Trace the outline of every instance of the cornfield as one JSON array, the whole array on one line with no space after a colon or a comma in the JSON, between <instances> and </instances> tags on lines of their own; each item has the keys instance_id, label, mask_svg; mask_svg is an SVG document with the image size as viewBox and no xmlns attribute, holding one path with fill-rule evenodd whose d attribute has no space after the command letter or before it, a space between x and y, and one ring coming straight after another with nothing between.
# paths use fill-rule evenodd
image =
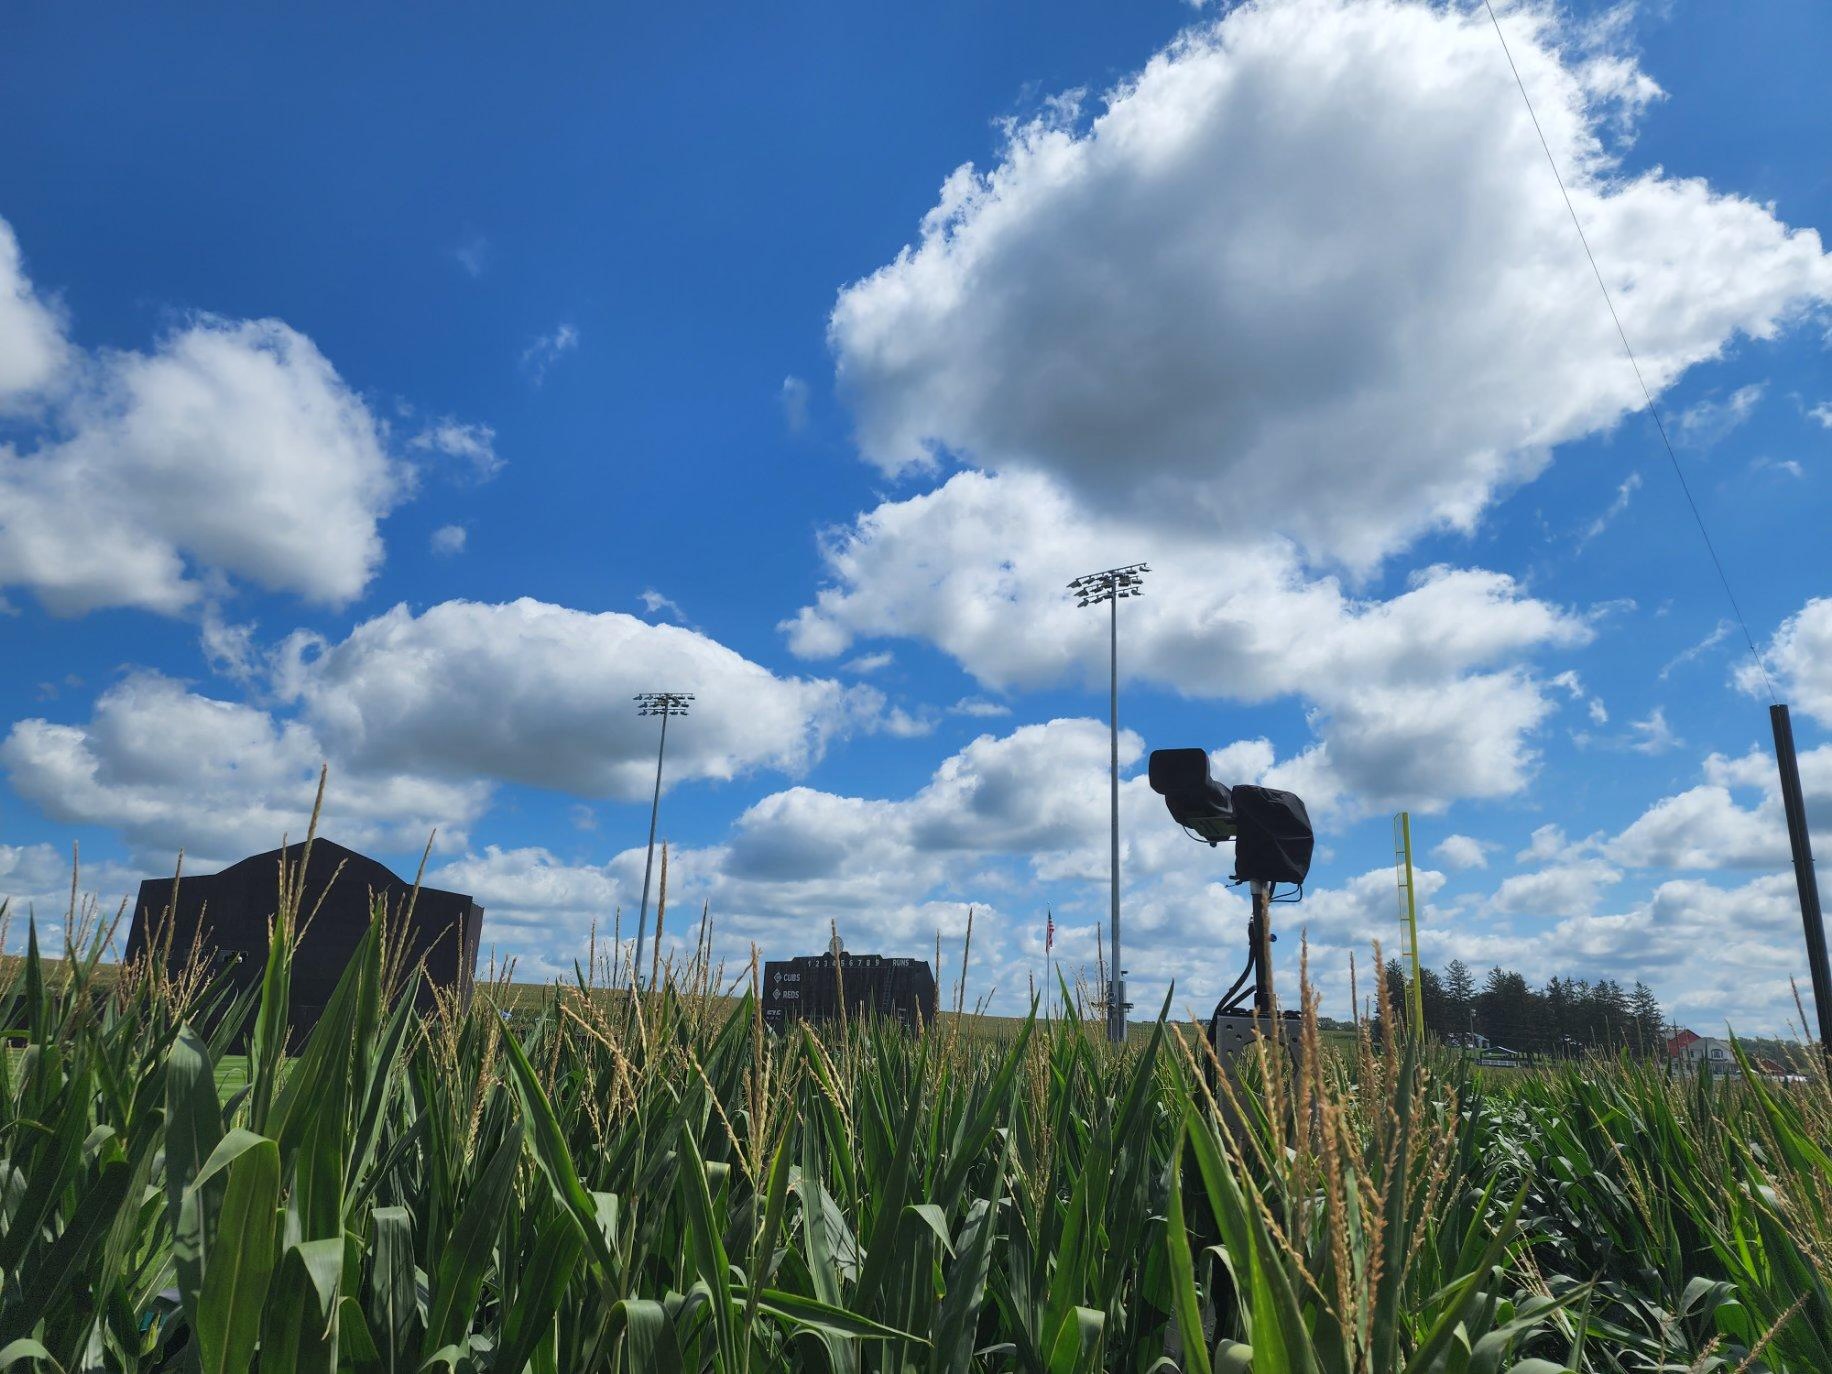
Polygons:
<instances>
[{"instance_id":1,"label":"cornfield","mask_svg":"<svg viewBox=\"0 0 1832 1374\"><path fill-rule=\"evenodd\" d=\"M1832 1371L1832 1098L1823 1075L1801 1086L1683 1078L1623 1059L1486 1080L1446 1053L1367 1038L1346 1054L1321 1043L1308 996L1301 1044L1219 1072L1198 1030L1161 1018L1146 1043L1114 1049L1069 1014L999 1041L965 1034L953 1018L914 1036L871 1022L766 1035L754 992L719 998L703 964L636 997L606 988L589 969L512 1015L488 983L467 1006L425 997L379 915L315 1029L292 1044L285 1012L300 899L285 886L260 989L240 996L203 969L103 965L99 938L48 961L32 939L0 980L9 1051L0 1054L0 1369L80 1371L717 1371L923 1371L1547 1374L1551 1371Z\"/></svg>"}]
</instances>

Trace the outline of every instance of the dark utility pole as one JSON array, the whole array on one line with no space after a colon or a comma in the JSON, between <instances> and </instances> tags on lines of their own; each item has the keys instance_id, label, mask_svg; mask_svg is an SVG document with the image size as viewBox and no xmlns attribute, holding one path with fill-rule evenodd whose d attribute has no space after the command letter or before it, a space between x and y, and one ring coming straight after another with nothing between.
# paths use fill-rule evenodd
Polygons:
<instances>
[{"instance_id":1,"label":"dark utility pole","mask_svg":"<svg viewBox=\"0 0 1832 1374\"><path fill-rule=\"evenodd\" d=\"M671 716L687 714L693 698L691 693L640 693L634 698L639 716L661 716L661 728L655 785L635 952L631 981L632 989L639 988L652 871L666 737L667 719Z\"/></svg>"},{"instance_id":2,"label":"dark utility pole","mask_svg":"<svg viewBox=\"0 0 1832 1374\"><path fill-rule=\"evenodd\" d=\"M1120 919L1120 854L1118 809L1117 710L1117 600L1142 595L1142 575L1150 570L1143 563L1112 569L1080 577L1068 584L1080 607L1110 602L1110 863L1111 885L1111 970L1107 989L1109 1038L1114 1044L1124 1043L1127 1033L1125 983L1121 952Z\"/></svg>"},{"instance_id":3,"label":"dark utility pole","mask_svg":"<svg viewBox=\"0 0 1832 1374\"><path fill-rule=\"evenodd\" d=\"M1789 712L1786 704L1771 705L1771 720L1802 917L1822 1051L1832 1060L1832 972L1828 966L1827 946Z\"/></svg>"}]
</instances>

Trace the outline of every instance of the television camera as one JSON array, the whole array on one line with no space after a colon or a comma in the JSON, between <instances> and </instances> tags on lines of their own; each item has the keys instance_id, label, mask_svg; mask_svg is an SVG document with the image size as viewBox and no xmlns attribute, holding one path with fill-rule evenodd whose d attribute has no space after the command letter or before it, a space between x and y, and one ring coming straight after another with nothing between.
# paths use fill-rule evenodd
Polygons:
<instances>
[{"instance_id":1,"label":"television camera","mask_svg":"<svg viewBox=\"0 0 1832 1374\"><path fill-rule=\"evenodd\" d=\"M1251 1043L1255 1030L1290 1041L1297 1033L1299 1012L1278 1010L1273 984L1271 906L1275 902L1300 900L1314 849L1314 833L1303 801L1295 793L1253 785L1226 786L1212 777L1208 752L1199 748L1155 749L1148 758L1148 777L1152 789L1163 796L1172 818L1194 838L1214 847L1226 841L1235 844L1233 881L1249 884L1252 900L1246 964L1239 977L1217 1003L1209 1025L1210 1040L1223 1063ZM1277 891L1282 883L1292 889L1283 895Z\"/></svg>"}]
</instances>

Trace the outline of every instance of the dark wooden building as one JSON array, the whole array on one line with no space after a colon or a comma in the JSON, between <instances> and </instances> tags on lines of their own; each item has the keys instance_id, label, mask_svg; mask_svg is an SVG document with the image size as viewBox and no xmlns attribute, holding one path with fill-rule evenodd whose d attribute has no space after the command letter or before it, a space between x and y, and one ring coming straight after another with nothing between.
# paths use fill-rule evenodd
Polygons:
<instances>
[{"instance_id":1,"label":"dark wooden building","mask_svg":"<svg viewBox=\"0 0 1832 1374\"><path fill-rule=\"evenodd\" d=\"M191 957L194 940L208 958L228 968L238 989L259 986L267 959L269 926L278 906L281 855L295 869L306 846L299 844L246 858L214 875L182 877L173 911L173 878L143 880L128 936L127 957L136 957L152 938L169 949L168 962L178 969ZM381 901L390 913L402 913L413 888L381 863L321 837L313 842L304 877L301 920L317 906L295 952L291 983L291 1025L295 1038L304 1036L317 1021ZM422 1003L430 1003L432 985L455 990L468 1001L476 966L483 910L469 895L422 887L414 900L411 924L405 940L407 966L424 963Z\"/></svg>"},{"instance_id":2,"label":"dark wooden building","mask_svg":"<svg viewBox=\"0 0 1832 1374\"><path fill-rule=\"evenodd\" d=\"M763 1014L766 1025L778 1030L797 1020L822 1021L838 1019L843 1005L847 1017L879 1016L895 1020L910 1030L933 1023L937 1007L937 985L929 964L921 959L841 953L765 962L763 982Z\"/></svg>"}]
</instances>

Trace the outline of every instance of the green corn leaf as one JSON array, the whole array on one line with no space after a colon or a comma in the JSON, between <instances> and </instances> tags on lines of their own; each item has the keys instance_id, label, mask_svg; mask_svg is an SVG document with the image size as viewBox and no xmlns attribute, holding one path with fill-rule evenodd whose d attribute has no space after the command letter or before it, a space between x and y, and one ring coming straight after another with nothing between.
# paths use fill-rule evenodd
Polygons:
<instances>
[{"instance_id":1,"label":"green corn leaf","mask_svg":"<svg viewBox=\"0 0 1832 1374\"><path fill-rule=\"evenodd\" d=\"M722 1368L736 1371L739 1367L739 1339L733 1304L726 1296L730 1280L730 1268L718 1223L714 1215L704 1162L698 1152L698 1145L684 1122L680 1128L677 1143L681 1203L687 1222L687 1249L692 1271L713 1295L711 1318Z\"/></svg>"},{"instance_id":2,"label":"green corn leaf","mask_svg":"<svg viewBox=\"0 0 1832 1374\"><path fill-rule=\"evenodd\" d=\"M582 1229L569 1211L556 1209L537 1235L531 1261L518 1286L515 1303L504 1322L501 1342L492 1359L492 1369L505 1374L520 1374L540 1342L549 1334L553 1321L586 1246Z\"/></svg>"},{"instance_id":3,"label":"green corn leaf","mask_svg":"<svg viewBox=\"0 0 1832 1374\"><path fill-rule=\"evenodd\" d=\"M1105 1323L1105 1314L1086 1307L1076 1307L1064 1316L1049 1344L1046 1368L1049 1374L1085 1374L1098 1368Z\"/></svg>"},{"instance_id":4,"label":"green corn leaf","mask_svg":"<svg viewBox=\"0 0 1832 1374\"><path fill-rule=\"evenodd\" d=\"M205 1237L215 1230L215 1192L203 1194L192 1206L192 1216L184 1213L188 1189L223 1136L223 1124L214 1072L207 1047L188 1025L181 1027L165 1062L166 1112L164 1138L166 1192L179 1289L189 1304L194 1304L201 1289Z\"/></svg>"},{"instance_id":5,"label":"green corn leaf","mask_svg":"<svg viewBox=\"0 0 1832 1374\"><path fill-rule=\"evenodd\" d=\"M1185 1358L1190 1374L1212 1374L1194 1279L1194 1268L1182 1198L1182 1155L1187 1133L1187 1122L1179 1131L1172 1150L1170 1171L1166 1187L1168 1214L1165 1230L1165 1247L1170 1269L1175 1313Z\"/></svg>"},{"instance_id":6,"label":"green corn leaf","mask_svg":"<svg viewBox=\"0 0 1832 1374\"><path fill-rule=\"evenodd\" d=\"M356 1299L345 1295L338 1302L339 1365L353 1374L384 1374L384 1367L380 1353L369 1329L365 1314Z\"/></svg>"},{"instance_id":7,"label":"green corn leaf","mask_svg":"<svg viewBox=\"0 0 1832 1374\"><path fill-rule=\"evenodd\" d=\"M40 1342L27 1338L20 1338L0 1347L0 1372L22 1365L45 1364L56 1374L64 1374L63 1368Z\"/></svg>"},{"instance_id":8,"label":"green corn leaf","mask_svg":"<svg viewBox=\"0 0 1832 1374\"><path fill-rule=\"evenodd\" d=\"M786 1210L788 1186L791 1173L790 1149L793 1133L785 1130L779 1139L766 1180L766 1193L763 1219L753 1244L748 1268L750 1282L746 1303L746 1327L752 1322L761 1288L772 1276L769 1271L773 1261Z\"/></svg>"},{"instance_id":9,"label":"green corn leaf","mask_svg":"<svg viewBox=\"0 0 1832 1374\"><path fill-rule=\"evenodd\" d=\"M946 1291L936 1323L936 1340L930 1368L938 1373L965 1374L973 1367L975 1341L986 1296L999 1218L1000 1201L1012 1150L1012 1137L1008 1132L986 1197L974 1201L962 1230L959 1252L948 1270Z\"/></svg>"},{"instance_id":10,"label":"green corn leaf","mask_svg":"<svg viewBox=\"0 0 1832 1374\"><path fill-rule=\"evenodd\" d=\"M874 1189L877 1211L866 1245L864 1265L854 1297L855 1307L863 1311L873 1306L895 1260L896 1236L902 1225L914 1154L912 1146L921 1116L921 1081L926 1058L926 1048L903 1106L889 1170L880 1189Z\"/></svg>"},{"instance_id":11,"label":"green corn leaf","mask_svg":"<svg viewBox=\"0 0 1832 1374\"><path fill-rule=\"evenodd\" d=\"M87 1133L86 1113L65 1110L57 1117L54 1129L37 1128L41 1135L35 1145L28 1140L13 1148L10 1163L27 1168L26 1181L0 1240L0 1271L9 1275L21 1273L30 1248L40 1242L41 1235L54 1216L60 1195L73 1184L82 1166L82 1146ZM41 1054L36 1057L42 1067L51 1056Z\"/></svg>"},{"instance_id":12,"label":"green corn leaf","mask_svg":"<svg viewBox=\"0 0 1832 1374\"><path fill-rule=\"evenodd\" d=\"M260 1374L332 1374L337 1369L339 1345L337 1318L345 1250L343 1240L323 1239L288 1246L276 1274L262 1328Z\"/></svg>"},{"instance_id":13,"label":"green corn leaf","mask_svg":"<svg viewBox=\"0 0 1832 1374\"><path fill-rule=\"evenodd\" d=\"M420 974L417 968L407 982L366 1066L366 1082L357 1117L346 1177L353 1185L366 1181L383 1139L387 1108L398 1085L396 1066L409 1034L418 1024L414 1001L419 986ZM356 1194L346 1197L345 1220L353 1214Z\"/></svg>"},{"instance_id":14,"label":"green corn leaf","mask_svg":"<svg viewBox=\"0 0 1832 1374\"><path fill-rule=\"evenodd\" d=\"M683 1374L684 1365L673 1327L663 1306L651 1300L627 1299L614 1304L609 1314L608 1335L614 1341L621 1336L626 1357L623 1367L628 1370L656 1374Z\"/></svg>"},{"instance_id":15,"label":"green corn leaf","mask_svg":"<svg viewBox=\"0 0 1832 1374\"><path fill-rule=\"evenodd\" d=\"M378 1354L386 1374L404 1374L417 1367L421 1325L418 1302L412 1214L404 1207L393 1206L375 1209L371 1216L372 1242L369 1272L364 1298L370 1334L375 1338Z\"/></svg>"},{"instance_id":16,"label":"green corn leaf","mask_svg":"<svg viewBox=\"0 0 1832 1374\"><path fill-rule=\"evenodd\" d=\"M479 1177L439 1257L424 1345L427 1357L442 1347L461 1344L476 1313L477 1302L490 1267L497 1235L513 1197L515 1178L522 1151L522 1130L518 1123L508 1131Z\"/></svg>"},{"instance_id":17,"label":"green corn leaf","mask_svg":"<svg viewBox=\"0 0 1832 1374\"><path fill-rule=\"evenodd\" d=\"M760 1300L760 1309L794 1325L854 1339L899 1340L928 1344L919 1336L800 1295L765 1289Z\"/></svg>"},{"instance_id":18,"label":"green corn leaf","mask_svg":"<svg viewBox=\"0 0 1832 1374\"><path fill-rule=\"evenodd\" d=\"M350 1115L354 1025L366 984L373 980L377 929L366 930L298 1058L273 1099L272 1113L277 1124L272 1134L280 1148L283 1165L290 1175L289 1211L297 1236L312 1241L342 1235L346 1170L350 1154Z\"/></svg>"},{"instance_id":19,"label":"green corn leaf","mask_svg":"<svg viewBox=\"0 0 1832 1374\"><path fill-rule=\"evenodd\" d=\"M134 1170L126 1160L114 1159L103 1165L98 1176L85 1186L73 1216L53 1243L23 1276L23 1294L0 1325L0 1339L9 1343L29 1333L29 1323L72 1300L84 1275L92 1270L98 1252L128 1196Z\"/></svg>"},{"instance_id":20,"label":"green corn leaf","mask_svg":"<svg viewBox=\"0 0 1832 1374\"><path fill-rule=\"evenodd\" d=\"M610 1282L620 1269L609 1241L597 1221L597 1207L592 1197L580 1181L557 1116L523 1048L514 1035L505 1033L501 1038L532 1135L534 1156L562 1205L571 1208L585 1235L592 1264L598 1271L601 1282Z\"/></svg>"},{"instance_id":21,"label":"green corn leaf","mask_svg":"<svg viewBox=\"0 0 1832 1374\"><path fill-rule=\"evenodd\" d=\"M260 1332L260 1321L275 1263L275 1230L280 1188L280 1167L277 1143L259 1138L234 1156L226 1168L226 1181L196 1311L195 1326L203 1374L241 1374L249 1368Z\"/></svg>"}]
</instances>

